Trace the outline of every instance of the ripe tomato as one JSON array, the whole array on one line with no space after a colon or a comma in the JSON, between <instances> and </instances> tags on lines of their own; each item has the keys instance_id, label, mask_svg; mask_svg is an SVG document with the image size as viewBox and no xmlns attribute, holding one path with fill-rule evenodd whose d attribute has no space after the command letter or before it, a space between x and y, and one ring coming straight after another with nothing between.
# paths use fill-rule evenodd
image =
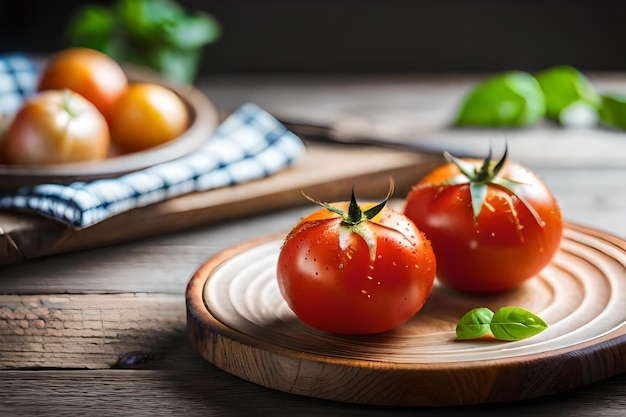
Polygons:
<instances>
[{"instance_id":1,"label":"ripe tomato","mask_svg":"<svg viewBox=\"0 0 626 417\"><path fill-rule=\"evenodd\" d=\"M293 312L304 322L323 331L344 334L367 334L387 331L407 321L421 309L431 292L435 276L436 262L430 243L408 218L400 212L384 207L384 203L364 205L363 213L352 195L352 202L340 202L319 210L302 219L287 236L280 251L277 267L278 284L282 295Z\"/></svg>"},{"instance_id":2,"label":"ripe tomato","mask_svg":"<svg viewBox=\"0 0 626 417\"><path fill-rule=\"evenodd\" d=\"M81 95L94 104L107 120L110 120L113 108L120 95L126 90L128 82L126 75L119 64L107 55L101 52L86 48L69 48L61 51L52 56L43 68L38 87L38 91L62 89L69 89Z\"/></svg>"},{"instance_id":3,"label":"ripe tomato","mask_svg":"<svg viewBox=\"0 0 626 417\"><path fill-rule=\"evenodd\" d=\"M548 264L559 248L563 226L561 211L555 198L545 183L535 174L521 165L506 161L506 152L500 161L462 160L446 155L450 162L428 174L409 191L404 211L431 240L438 264L437 276L440 281L456 289L469 292L494 293L511 289L538 273Z\"/></svg>"},{"instance_id":4,"label":"ripe tomato","mask_svg":"<svg viewBox=\"0 0 626 417\"><path fill-rule=\"evenodd\" d=\"M110 141L109 130L105 119L95 106L81 96L69 90L50 90L38 94L26 100L16 114L4 136L1 147L4 162L9 164L36 165L99 160L106 158Z\"/></svg>"},{"instance_id":5,"label":"ripe tomato","mask_svg":"<svg viewBox=\"0 0 626 417\"><path fill-rule=\"evenodd\" d=\"M111 133L112 139L122 150L131 152L144 150L167 142L181 135L188 128L189 116L185 104L177 94L165 87L156 84L146 83L129 84L128 90L118 99L111 121Z\"/></svg>"}]
</instances>

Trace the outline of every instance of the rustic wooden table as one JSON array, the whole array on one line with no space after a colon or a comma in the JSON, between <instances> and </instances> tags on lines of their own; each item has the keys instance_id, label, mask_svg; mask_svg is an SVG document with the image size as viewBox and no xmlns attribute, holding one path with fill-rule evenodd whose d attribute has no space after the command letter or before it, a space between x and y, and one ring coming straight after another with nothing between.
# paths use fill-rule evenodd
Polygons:
<instances>
[{"instance_id":1,"label":"rustic wooden table","mask_svg":"<svg viewBox=\"0 0 626 417\"><path fill-rule=\"evenodd\" d=\"M561 394L514 403L438 409L389 408L347 404L292 395L263 388L223 372L201 358L187 342L184 290L191 275L207 258L221 250L254 237L289 229L311 206L280 209L111 246L42 258L15 265L0 267L0 415L133 415L213 415L228 416L251 415L383 415L578 416L623 416L626 412L626 374ZM447 88L449 80L407 77L364 79L204 79L199 85L221 110L228 111L249 100L282 117L323 123L343 111L373 112L384 107L392 115L415 107L424 118L438 108L449 107L468 84ZM626 162L603 165L596 162L587 164L537 163L532 166L546 181L559 199L566 219L626 238Z\"/></svg>"}]
</instances>

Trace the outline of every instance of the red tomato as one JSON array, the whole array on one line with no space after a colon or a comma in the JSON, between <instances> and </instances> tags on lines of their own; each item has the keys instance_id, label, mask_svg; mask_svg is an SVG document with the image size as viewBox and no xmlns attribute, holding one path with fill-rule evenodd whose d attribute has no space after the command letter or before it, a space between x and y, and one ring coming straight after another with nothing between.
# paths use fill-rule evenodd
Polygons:
<instances>
[{"instance_id":1,"label":"red tomato","mask_svg":"<svg viewBox=\"0 0 626 417\"><path fill-rule=\"evenodd\" d=\"M282 295L293 312L304 322L323 331L344 334L371 334L389 330L407 321L421 309L431 292L435 276L436 262L430 243L409 219L397 211L385 208L369 220L361 215L360 208L355 216L348 202L332 204L341 214L323 208L302 219L286 238L280 252L277 267L278 284ZM368 204L363 206L366 212L376 204Z\"/></svg>"},{"instance_id":2,"label":"red tomato","mask_svg":"<svg viewBox=\"0 0 626 417\"><path fill-rule=\"evenodd\" d=\"M450 157L451 162L433 171L416 184L408 194L404 212L426 235L432 243L438 266L437 276L440 281L456 289L469 292L494 293L511 289L537 274L548 264L559 248L563 226L561 211L555 198L545 183L535 174L521 165L506 161L506 154L499 162L471 160L465 161ZM470 195L470 188L474 189L475 195ZM485 193L481 202L481 191Z\"/></svg>"},{"instance_id":3,"label":"red tomato","mask_svg":"<svg viewBox=\"0 0 626 417\"><path fill-rule=\"evenodd\" d=\"M70 48L61 51L51 57L43 69L38 87L39 91L62 89L69 89L81 95L94 104L107 120L110 120L113 109L117 100L126 89L128 82L126 75L119 64L107 55L101 52L86 48Z\"/></svg>"},{"instance_id":4,"label":"red tomato","mask_svg":"<svg viewBox=\"0 0 626 417\"><path fill-rule=\"evenodd\" d=\"M5 164L36 165L99 160L106 158L110 141L108 126L102 114L88 101L81 96L69 90L54 90L40 93L26 100L15 116L2 142L2 153Z\"/></svg>"}]
</instances>

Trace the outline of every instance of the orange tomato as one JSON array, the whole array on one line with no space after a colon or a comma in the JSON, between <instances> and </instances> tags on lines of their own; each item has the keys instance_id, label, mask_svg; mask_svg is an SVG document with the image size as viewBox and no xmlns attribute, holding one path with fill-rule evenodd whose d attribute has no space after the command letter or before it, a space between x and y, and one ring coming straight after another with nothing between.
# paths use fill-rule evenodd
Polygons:
<instances>
[{"instance_id":1,"label":"orange tomato","mask_svg":"<svg viewBox=\"0 0 626 417\"><path fill-rule=\"evenodd\" d=\"M37 165L100 160L106 158L110 142L110 138L108 126L103 116L94 105L78 94L66 89L45 91L27 99L16 114L4 136L1 146L1 153L6 164Z\"/></svg>"},{"instance_id":2,"label":"orange tomato","mask_svg":"<svg viewBox=\"0 0 626 417\"><path fill-rule=\"evenodd\" d=\"M43 69L38 87L38 91L61 89L69 89L81 95L94 104L97 109L109 120L117 100L126 89L128 85L128 81L126 75L119 64L107 55L101 52L86 48L70 48L61 51L52 56Z\"/></svg>"},{"instance_id":3,"label":"orange tomato","mask_svg":"<svg viewBox=\"0 0 626 417\"><path fill-rule=\"evenodd\" d=\"M179 96L171 90L163 86L150 83L137 83L129 85L125 92L119 99L114 109L110 124L112 141L123 150L127 152L141 151L167 142L179 136L187 129L189 121L189 115L185 104Z\"/></svg>"}]
</instances>

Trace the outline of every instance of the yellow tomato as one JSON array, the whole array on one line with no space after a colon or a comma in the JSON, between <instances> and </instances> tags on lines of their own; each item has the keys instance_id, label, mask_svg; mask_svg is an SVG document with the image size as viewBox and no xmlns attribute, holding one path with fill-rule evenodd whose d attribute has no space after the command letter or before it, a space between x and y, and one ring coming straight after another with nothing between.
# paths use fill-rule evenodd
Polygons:
<instances>
[{"instance_id":1,"label":"yellow tomato","mask_svg":"<svg viewBox=\"0 0 626 417\"><path fill-rule=\"evenodd\" d=\"M125 92L118 100L114 109L110 124L112 141L120 148L127 152L139 151L163 144L179 136L187 129L189 121L189 115L185 104L179 96L171 90L163 86L151 83L130 84Z\"/></svg>"}]
</instances>

